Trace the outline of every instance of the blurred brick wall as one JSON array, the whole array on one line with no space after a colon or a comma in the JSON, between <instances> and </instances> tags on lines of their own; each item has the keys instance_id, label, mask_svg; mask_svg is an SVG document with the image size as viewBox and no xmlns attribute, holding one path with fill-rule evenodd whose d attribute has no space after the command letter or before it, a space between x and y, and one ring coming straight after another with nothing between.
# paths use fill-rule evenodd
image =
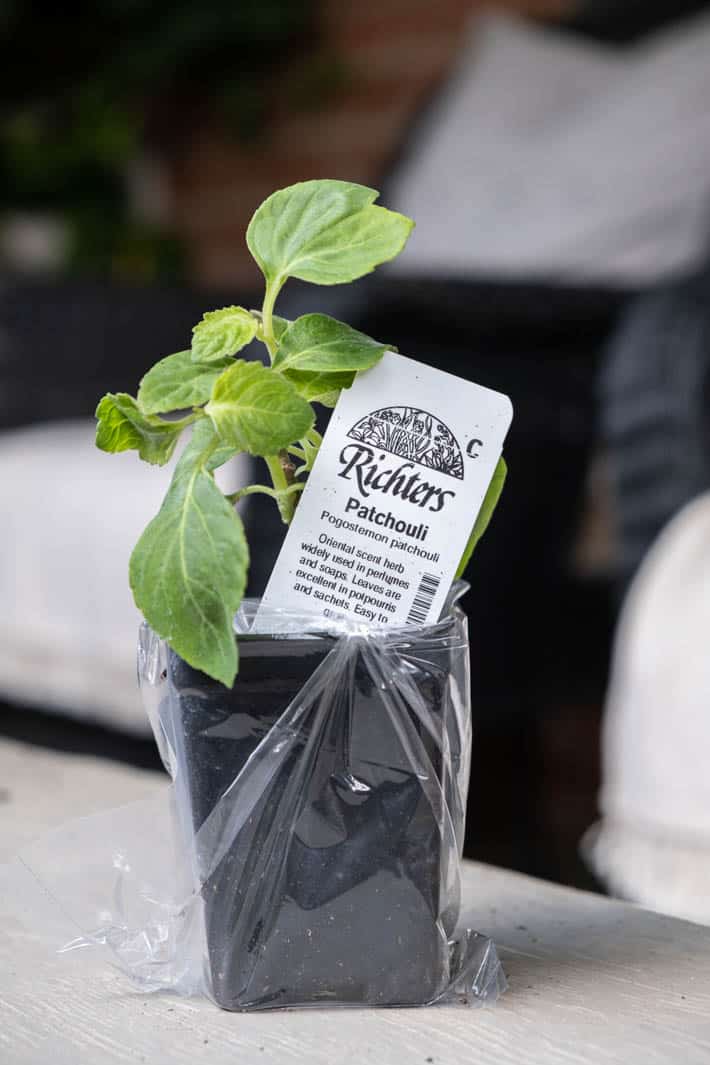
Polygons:
<instances>
[{"instance_id":1,"label":"blurred brick wall","mask_svg":"<svg viewBox=\"0 0 710 1065\"><path fill-rule=\"evenodd\" d=\"M250 147L219 136L215 131L203 130L194 139L188 151L171 170L171 208L176 228L188 245L192 279L209 284L243 286L258 282L258 273L244 246L244 232L255 207L274 189L303 179L328 176L366 183L377 182L395 152L412 117L450 68L469 18L486 6L481 0L321 0L325 48L343 64L345 84L318 110L296 113L276 102L267 137ZM494 6L542 15L555 14L570 6L559 0L511 0Z\"/></svg>"}]
</instances>

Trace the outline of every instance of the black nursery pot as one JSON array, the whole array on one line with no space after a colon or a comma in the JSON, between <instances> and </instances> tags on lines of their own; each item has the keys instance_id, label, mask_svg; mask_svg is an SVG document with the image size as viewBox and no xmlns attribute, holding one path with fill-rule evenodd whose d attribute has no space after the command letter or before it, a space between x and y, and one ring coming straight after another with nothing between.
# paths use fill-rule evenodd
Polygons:
<instances>
[{"instance_id":1,"label":"black nursery pot","mask_svg":"<svg viewBox=\"0 0 710 1065\"><path fill-rule=\"evenodd\" d=\"M352 638L344 652L330 636L239 636L240 670L231 691L169 653L168 690L159 713L176 749L178 802L204 907L208 985L219 1006L234 1010L327 1004L407 1005L429 1003L445 990L449 977L449 940L458 916L457 867L463 834L462 766L467 766L467 729L461 723L461 697L468 713L466 628L459 612L388 652Z\"/></svg>"}]
</instances>

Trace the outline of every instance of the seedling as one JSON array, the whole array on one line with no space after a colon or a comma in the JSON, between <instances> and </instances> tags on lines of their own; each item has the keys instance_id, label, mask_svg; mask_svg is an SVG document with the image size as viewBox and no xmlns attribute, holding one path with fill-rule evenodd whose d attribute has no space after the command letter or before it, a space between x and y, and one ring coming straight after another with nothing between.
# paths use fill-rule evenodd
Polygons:
<instances>
[{"instance_id":1,"label":"seedling","mask_svg":"<svg viewBox=\"0 0 710 1065\"><path fill-rule=\"evenodd\" d=\"M409 218L376 205L376 190L337 180L313 180L275 192L256 211L247 230L247 245L265 277L264 301L260 311L233 306L207 312L193 330L191 348L163 358L142 378L136 398L124 393L107 393L97 406L97 447L110 453L134 449L144 461L158 465L168 463L185 428L192 427L191 437L180 457L161 508L142 534L130 558L129 576L135 602L149 624L189 664L231 687L239 665L232 619L246 588L249 553L243 525L234 505L247 494L263 493L273 498L285 523L289 523L322 439L315 427L314 404L333 407L341 390L351 386L356 373L376 365L388 346L326 315L313 312L288 322L274 313L277 298L288 277L329 286L353 281L400 254L415 224ZM227 497L216 484L213 472L241 451L263 459L270 483L248 484ZM497 502L506 469L501 459L462 561L462 571ZM262 342L268 354L268 365L236 357L253 339Z\"/></svg>"}]
</instances>

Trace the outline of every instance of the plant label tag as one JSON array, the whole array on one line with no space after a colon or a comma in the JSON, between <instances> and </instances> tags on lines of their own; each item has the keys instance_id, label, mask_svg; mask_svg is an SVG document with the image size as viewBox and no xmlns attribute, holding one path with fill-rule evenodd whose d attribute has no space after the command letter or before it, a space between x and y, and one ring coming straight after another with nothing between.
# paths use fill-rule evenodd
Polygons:
<instances>
[{"instance_id":1,"label":"plant label tag","mask_svg":"<svg viewBox=\"0 0 710 1065\"><path fill-rule=\"evenodd\" d=\"M258 611L253 631L283 631L289 627L284 612L319 618L317 628L335 628L340 618L375 627L420 626L438 620L500 455L512 418L512 404L507 396L388 351L376 366L358 375L351 388L342 391Z\"/></svg>"}]
</instances>

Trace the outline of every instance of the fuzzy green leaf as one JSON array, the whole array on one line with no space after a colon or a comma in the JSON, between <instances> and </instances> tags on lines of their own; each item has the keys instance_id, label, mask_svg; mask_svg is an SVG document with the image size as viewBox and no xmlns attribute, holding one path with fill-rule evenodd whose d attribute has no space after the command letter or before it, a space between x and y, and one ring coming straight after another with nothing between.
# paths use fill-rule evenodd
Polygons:
<instances>
[{"instance_id":1,"label":"fuzzy green leaf","mask_svg":"<svg viewBox=\"0 0 710 1065\"><path fill-rule=\"evenodd\" d=\"M238 449L262 456L273 455L304 435L313 425L314 413L310 405L282 375L264 367L261 363L238 360L218 378L213 390L212 397L204 409L213 422L222 440Z\"/></svg>"},{"instance_id":2,"label":"fuzzy green leaf","mask_svg":"<svg viewBox=\"0 0 710 1065\"><path fill-rule=\"evenodd\" d=\"M189 664L228 686L233 684L238 664L237 646L233 628L233 616L244 594L248 565L248 549L241 520L222 494L209 471L210 460L220 444L211 422L205 419L199 422L176 467L170 487L158 514L149 524L134 549L130 562L130 583L137 606L153 629Z\"/></svg>"},{"instance_id":3,"label":"fuzzy green leaf","mask_svg":"<svg viewBox=\"0 0 710 1065\"><path fill-rule=\"evenodd\" d=\"M205 468L209 471L213 471L225 464L228 461L237 453L238 449L231 445L223 442L220 442L210 456Z\"/></svg>"},{"instance_id":4,"label":"fuzzy green leaf","mask_svg":"<svg viewBox=\"0 0 710 1065\"><path fill-rule=\"evenodd\" d=\"M279 342L286 331L291 326L292 322L274 314L272 320L272 324L275 340Z\"/></svg>"},{"instance_id":5,"label":"fuzzy green leaf","mask_svg":"<svg viewBox=\"0 0 710 1065\"><path fill-rule=\"evenodd\" d=\"M237 305L205 313L201 322L194 326L191 351L193 361L212 363L234 355L254 339L257 329L257 322L247 310Z\"/></svg>"},{"instance_id":6,"label":"fuzzy green leaf","mask_svg":"<svg viewBox=\"0 0 710 1065\"><path fill-rule=\"evenodd\" d=\"M501 495L507 475L507 465L502 455L495 469L462 557L456 572L456 579L462 576L479 541L486 531Z\"/></svg>"},{"instance_id":7,"label":"fuzzy green leaf","mask_svg":"<svg viewBox=\"0 0 710 1065\"><path fill-rule=\"evenodd\" d=\"M320 433L314 427L298 442L298 446L293 446L288 449L293 457L300 459L302 463L295 473L298 478L303 473L311 470L318 454L323 439Z\"/></svg>"},{"instance_id":8,"label":"fuzzy green leaf","mask_svg":"<svg viewBox=\"0 0 710 1065\"><path fill-rule=\"evenodd\" d=\"M340 389L336 389L320 394L315 401L321 405L330 408L335 408L336 405L340 396ZM350 387L349 384L343 387Z\"/></svg>"},{"instance_id":9,"label":"fuzzy green leaf","mask_svg":"<svg viewBox=\"0 0 710 1065\"><path fill-rule=\"evenodd\" d=\"M298 319L282 334L278 351L274 360L274 368L280 371L290 380L301 395L310 402L318 402L326 406L334 406L341 389L350 387L357 371L369 368L380 360L387 346L328 316L321 314L309 314Z\"/></svg>"},{"instance_id":10,"label":"fuzzy green leaf","mask_svg":"<svg viewBox=\"0 0 710 1065\"><path fill-rule=\"evenodd\" d=\"M302 397L310 402L317 402L325 406L332 407L336 404L340 391L351 386L355 377L355 371L338 373L286 370L283 375L291 382Z\"/></svg>"},{"instance_id":11,"label":"fuzzy green leaf","mask_svg":"<svg viewBox=\"0 0 710 1065\"><path fill-rule=\"evenodd\" d=\"M96 446L103 451L115 453L133 449L137 450L141 459L151 464L164 465L170 459L184 425L183 421L171 422L143 413L132 396L125 393L108 393L101 399L96 410L97 425Z\"/></svg>"},{"instance_id":12,"label":"fuzzy green leaf","mask_svg":"<svg viewBox=\"0 0 710 1065\"><path fill-rule=\"evenodd\" d=\"M139 407L146 414L164 413L204 404L210 397L214 384L222 371L233 362L229 357L210 362L194 362L190 349L166 357L156 363L141 380L137 398Z\"/></svg>"},{"instance_id":13,"label":"fuzzy green leaf","mask_svg":"<svg viewBox=\"0 0 710 1065\"><path fill-rule=\"evenodd\" d=\"M378 362L388 346L379 342L343 323L324 314L313 313L302 316L292 323L282 335L274 362L274 369L303 371L332 372L355 371L369 368Z\"/></svg>"},{"instance_id":14,"label":"fuzzy green leaf","mask_svg":"<svg viewBox=\"0 0 710 1065\"><path fill-rule=\"evenodd\" d=\"M395 258L402 250L414 225L410 219L373 204L380 193L364 186L337 180L311 180L275 192L256 210L247 230L247 244L268 282L279 284L289 276L324 285L350 282L372 271L377 265Z\"/></svg>"}]
</instances>

